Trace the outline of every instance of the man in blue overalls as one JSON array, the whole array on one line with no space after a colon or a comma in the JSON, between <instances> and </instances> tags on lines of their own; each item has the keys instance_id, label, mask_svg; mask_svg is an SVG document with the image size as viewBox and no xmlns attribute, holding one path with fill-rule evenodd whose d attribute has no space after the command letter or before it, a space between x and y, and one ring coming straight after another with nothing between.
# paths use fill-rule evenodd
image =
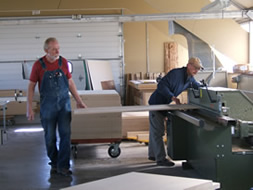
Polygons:
<instances>
[{"instance_id":1,"label":"man in blue overalls","mask_svg":"<svg viewBox=\"0 0 253 190\"><path fill-rule=\"evenodd\" d=\"M180 104L180 100L176 97L183 91L190 87L197 88L202 85L196 81L193 76L196 75L199 70L203 68L199 58L193 57L188 60L188 63L186 67L178 68L172 70L165 75L160 81L157 86L157 88L152 94L149 100L149 105L164 104L170 104L173 100L176 104ZM149 136L149 148L148 155L150 160L156 161L158 166L174 166L174 162L170 160L166 159L166 156L163 139L165 128L164 123L166 120L167 142L167 148L168 150L169 136L169 131L170 121L169 116L167 111L150 111L149 114L150 127Z\"/></svg>"},{"instance_id":2,"label":"man in blue overalls","mask_svg":"<svg viewBox=\"0 0 253 190\"><path fill-rule=\"evenodd\" d=\"M45 134L45 139L47 154L50 160L51 169L50 174L57 173L67 176L71 175L73 173L70 169L71 137L71 107L69 94L69 90L77 102L77 108L85 108L86 106L83 102L78 93L74 82L68 68L68 61L59 55L59 44L56 38L48 38L44 44L44 50L47 54L34 63L30 77L30 81L28 87L27 114L28 120L34 120L34 112L32 108L32 102L36 84L39 83L40 101L40 115L41 121ZM57 126L60 139L59 150L56 145L57 139L56 131Z\"/></svg>"}]
</instances>

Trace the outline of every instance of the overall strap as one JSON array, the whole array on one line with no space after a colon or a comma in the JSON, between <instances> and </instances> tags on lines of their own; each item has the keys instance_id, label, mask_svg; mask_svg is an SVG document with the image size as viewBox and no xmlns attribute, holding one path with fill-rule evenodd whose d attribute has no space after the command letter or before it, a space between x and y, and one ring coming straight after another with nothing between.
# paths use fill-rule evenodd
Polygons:
<instances>
[{"instance_id":1,"label":"overall strap","mask_svg":"<svg viewBox=\"0 0 253 190\"><path fill-rule=\"evenodd\" d=\"M60 69L62 65L62 57L60 55L59 58L58 63Z\"/></svg>"},{"instance_id":2,"label":"overall strap","mask_svg":"<svg viewBox=\"0 0 253 190\"><path fill-rule=\"evenodd\" d=\"M46 65L43 60L43 58L40 58L39 61L44 71L45 69L46 71ZM58 64L60 69L61 69L62 63L62 58L63 57L59 56Z\"/></svg>"},{"instance_id":3,"label":"overall strap","mask_svg":"<svg viewBox=\"0 0 253 190\"><path fill-rule=\"evenodd\" d=\"M46 71L46 66L43 60L43 58L40 58L39 61L44 71L45 69Z\"/></svg>"}]
</instances>

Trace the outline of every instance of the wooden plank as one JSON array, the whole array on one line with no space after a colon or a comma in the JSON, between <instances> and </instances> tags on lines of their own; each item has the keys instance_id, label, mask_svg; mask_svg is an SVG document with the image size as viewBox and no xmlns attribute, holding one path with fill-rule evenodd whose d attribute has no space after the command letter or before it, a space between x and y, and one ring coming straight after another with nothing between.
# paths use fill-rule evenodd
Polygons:
<instances>
[{"instance_id":1,"label":"wooden plank","mask_svg":"<svg viewBox=\"0 0 253 190\"><path fill-rule=\"evenodd\" d=\"M73 110L73 113L78 115L79 114L89 114L108 113L129 112L142 111L148 111L167 110L171 110L169 111L176 110L183 110L196 109L200 109L200 107L195 105L186 104L176 105L168 104L164 104L162 105L152 105L134 106L121 106L103 107L94 107L81 109L77 109Z\"/></svg>"},{"instance_id":2,"label":"wooden plank","mask_svg":"<svg viewBox=\"0 0 253 190\"><path fill-rule=\"evenodd\" d=\"M164 67L165 73L167 73L171 70L178 67L178 46L176 42L165 42L164 45L164 51L165 49L164 57L165 55L164 60Z\"/></svg>"}]
</instances>

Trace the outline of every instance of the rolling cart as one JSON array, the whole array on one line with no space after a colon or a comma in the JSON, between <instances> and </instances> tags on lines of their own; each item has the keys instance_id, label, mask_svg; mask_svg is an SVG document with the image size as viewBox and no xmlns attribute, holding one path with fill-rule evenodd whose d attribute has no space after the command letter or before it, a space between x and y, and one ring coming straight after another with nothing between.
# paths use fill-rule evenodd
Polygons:
<instances>
[{"instance_id":1,"label":"rolling cart","mask_svg":"<svg viewBox=\"0 0 253 190\"><path fill-rule=\"evenodd\" d=\"M88 140L81 139L83 140L71 140L72 148L72 153L74 158L77 158L78 148L78 144L98 143L109 143L108 153L111 158L116 158L121 154L121 150L119 146L120 146L121 140L122 139L92 139Z\"/></svg>"},{"instance_id":2,"label":"rolling cart","mask_svg":"<svg viewBox=\"0 0 253 190\"><path fill-rule=\"evenodd\" d=\"M77 158L79 144L104 143L109 143L108 153L111 158L117 158L121 153L120 145L122 138L122 122L121 113L108 113L84 115L76 115L72 113L71 132L71 140L73 157ZM99 107L104 106L108 107L113 106L121 106L121 100L119 94L114 90L98 90L96 91L79 91L80 96L84 102L88 107ZM72 110L74 110L76 105L75 100L71 97Z\"/></svg>"}]
</instances>

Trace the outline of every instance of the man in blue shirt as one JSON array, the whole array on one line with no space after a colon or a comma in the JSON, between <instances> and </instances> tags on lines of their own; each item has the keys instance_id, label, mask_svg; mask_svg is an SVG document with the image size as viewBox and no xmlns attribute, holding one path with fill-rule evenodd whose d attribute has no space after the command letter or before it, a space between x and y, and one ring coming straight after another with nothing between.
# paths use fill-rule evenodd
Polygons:
<instances>
[{"instance_id":1,"label":"man in blue shirt","mask_svg":"<svg viewBox=\"0 0 253 190\"><path fill-rule=\"evenodd\" d=\"M151 96L149 100L149 105L166 104L170 104L173 100L177 104L181 104L177 96L185 90L190 87L197 89L201 85L194 78L193 76L196 75L199 70L203 68L200 59L196 57L193 57L189 59L186 67L178 68L172 70L165 75L158 84L156 89ZM170 160L166 159L166 155L165 150L163 139L165 128L164 121L167 121L166 129L167 133L167 142L169 142L169 126L170 121L167 116L168 116L168 111L150 111L149 114L150 127L149 138L149 148L148 155L150 160L156 161L158 166L174 166L174 162Z\"/></svg>"}]
</instances>

